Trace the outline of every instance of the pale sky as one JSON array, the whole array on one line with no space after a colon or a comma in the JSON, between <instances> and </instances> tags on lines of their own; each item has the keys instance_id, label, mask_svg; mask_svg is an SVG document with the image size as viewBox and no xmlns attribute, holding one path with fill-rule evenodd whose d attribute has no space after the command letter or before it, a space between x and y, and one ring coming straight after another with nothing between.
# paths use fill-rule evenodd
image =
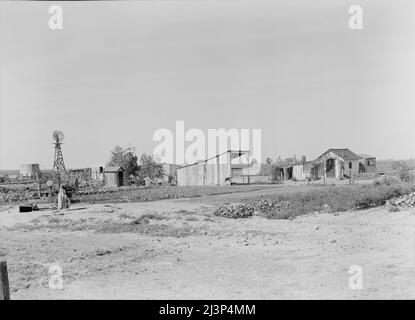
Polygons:
<instances>
[{"instance_id":1,"label":"pale sky","mask_svg":"<svg viewBox=\"0 0 415 320\"><path fill-rule=\"evenodd\" d=\"M177 120L184 120L186 129L233 128L262 129L262 158L298 155L313 159L328 149L348 147L355 152L375 155L378 159L415 157L415 2L390 0L352 1L337 0L231 1L169 1L88 2L59 2L63 9L63 30L50 30L48 26L50 2L0 2L0 169L16 169L23 163L38 163L50 169L53 163L52 133L56 128L65 132L63 154L67 167L76 168L107 162L111 149L116 145L136 147L137 153L151 153L157 143L152 140L154 130L168 128L173 131ZM356 3L363 7L363 30L350 30L348 7Z\"/></svg>"}]
</instances>

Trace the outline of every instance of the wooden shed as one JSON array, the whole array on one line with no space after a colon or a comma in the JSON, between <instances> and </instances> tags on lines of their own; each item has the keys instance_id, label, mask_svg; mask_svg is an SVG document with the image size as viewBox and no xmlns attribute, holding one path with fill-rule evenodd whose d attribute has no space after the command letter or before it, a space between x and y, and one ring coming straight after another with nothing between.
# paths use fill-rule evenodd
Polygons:
<instances>
[{"instance_id":1,"label":"wooden shed","mask_svg":"<svg viewBox=\"0 0 415 320\"><path fill-rule=\"evenodd\" d=\"M105 167L104 172L104 178L105 186L114 187L118 187L127 185L127 177L126 172L124 168L120 166L114 166L110 167Z\"/></svg>"}]
</instances>

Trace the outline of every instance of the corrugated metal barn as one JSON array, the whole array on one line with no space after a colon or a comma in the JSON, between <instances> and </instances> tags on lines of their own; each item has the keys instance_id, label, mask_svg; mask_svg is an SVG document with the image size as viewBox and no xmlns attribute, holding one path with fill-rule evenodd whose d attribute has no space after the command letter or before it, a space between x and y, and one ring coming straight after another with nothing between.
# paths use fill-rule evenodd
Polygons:
<instances>
[{"instance_id":1,"label":"corrugated metal barn","mask_svg":"<svg viewBox=\"0 0 415 320\"><path fill-rule=\"evenodd\" d=\"M232 160L244 155L248 156L250 151L233 150L229 150L209 159L198 162L194 164L182 167L177 170L177 182L178 186L196 186L219 185L223 185L230 184L233 174L237 174L240 165L232 164Z\"/></svg>"}]
</instances>

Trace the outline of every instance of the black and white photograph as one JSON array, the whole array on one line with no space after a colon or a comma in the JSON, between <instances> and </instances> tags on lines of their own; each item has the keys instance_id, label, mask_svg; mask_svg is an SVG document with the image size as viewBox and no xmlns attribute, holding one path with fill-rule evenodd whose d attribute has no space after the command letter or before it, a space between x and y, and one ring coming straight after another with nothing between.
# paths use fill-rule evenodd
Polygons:
<instances>
[{"instance_id":1,"label":"black and white photograph","mask_svg":"<svg viewBox=\"0 0 415 320\"><path fill-rule=\"evenodd\" d=\"M409 0L147 0L133 1L0 1L0 300L167 300L154 313L167 319L176 317L254 316L261 311L255 300L415 300L415 1ZM200 307L192 304L187 300L201 301Z\"/></svg>"}]
</instances>

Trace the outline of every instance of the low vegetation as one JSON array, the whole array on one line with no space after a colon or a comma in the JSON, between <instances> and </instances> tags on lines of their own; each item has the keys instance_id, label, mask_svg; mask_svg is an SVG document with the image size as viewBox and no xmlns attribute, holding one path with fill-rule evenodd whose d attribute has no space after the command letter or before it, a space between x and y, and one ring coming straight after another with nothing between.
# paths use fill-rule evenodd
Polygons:
<instances>
[{"instance_id":1,"label":"low vegetation","mask_svg":"<svg viewBox=\"0 0 415 320\"><path fill-rule=\"evenodd\" d=\"M380 206L385 204L387 200L410 193L415 191L415 185L401 182L391 179L377 182L371 185L357 185L345 186L325 187L317 188L311 186L309 190L290 193L277 194L263 198L245 199L242 203L220 206L215 210L215 215L231 218L239 218L248 217L254 215L260 215L268 218L279 219L289 219L301 215L319 212L338 212L356 209L365 209Z\"/></svg>"},{"instance_id":2,"label":"low vegetation","mask_svg":"<svg viewBox=\"0 0 415 320\"><path fill-rule=\"evenodd\" d=\"M8 231L15 231L17 230L26 232L39 231L89 231L99 233L134 233L142 235L158 237L173 237L177 238L184 237L198 233L198 230L189 226L181 226L177 227L159 222L165 218L159 214L148 213L137 217L125 214L118 215L118 219L109 219L103 220L95 218L81 219L72 219L61 216L51 216L45 215L35 218L28 224L16 224L16 226L4 228Z\"/></svg>"},{"instance_id":3,"label":"low vegetation","mask_svg":"<svg viewBox=\"0 0 415 320\"><path fill-rule=\"evenodd\" d=\"M96 203L121 202L134 202L149 201L182 198L191 198L230 193L252 191L273 187L268 185L258 186L250 186L242 185L240 186L196 186L183 187L171 186L149 187L139 186L107 187L98 187L94 186L86 187L81 189L73 195L73 202ZM31 201L39 203L47 203L52 201L48 198L40 198L35 184L27 185L17 185L13 184L0 186L0 205L9 203L25 201Z\"/></svg>"},{"instance_id":4,"label":"low vegetation","mask_svg":"<svg viewBox=\"0 0 415 320\"><path fill-rule=\"evenodd\" d=\"M169 186L164 186L147 188L141 187L124 187L112 190L108 193L105 189L89 193L76 194L75 199L83 203L130 202L136 202L183 198L195 198L213 195L226 194L241 192L246 192L270 188L273 186L250 186L242 185L240 186L191 186L187 187Z\"/></svg>"}]
</instances>

